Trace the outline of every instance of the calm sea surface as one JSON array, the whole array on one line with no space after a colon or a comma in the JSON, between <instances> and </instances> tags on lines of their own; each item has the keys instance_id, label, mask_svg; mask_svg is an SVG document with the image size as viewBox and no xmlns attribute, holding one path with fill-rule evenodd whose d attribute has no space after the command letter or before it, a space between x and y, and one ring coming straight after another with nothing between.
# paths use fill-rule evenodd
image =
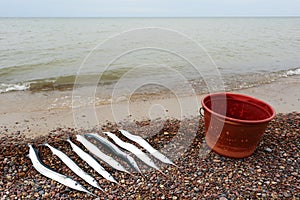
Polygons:
<instances>
[{"instance_id":1,"label":"calm sea surface","mask_svg":"<svg viewBox=\"0 0 300 200\"><path fill-rule=\"evenodd\" d=\"M193 85L201 92L206 91L202 76L216 76L215 69L219 72L225 84L227 89L249 87L273 81L281 77L300 74L300 18L0 18L0 93L16 90L38 90L71 89L77 73L86 75L86 83L91 78L100 77L101 85L107 89L120 84L120 88L137 83L141 86L143 82L153 86L153 92L158 91L165 86L180 84L177 80L185 80ZM185 41L192 41L203 47L201 53ZM187 60L190 59L203 63L193 68ZM141 28L158 27L155 34L147 29L141 31ZM189 59L184 61L178 52L188 55ZM214 64L208 64L210 57ZM139 32L129 31L139 28ZM146 41L141 45L141 38ZM163 44L163 48L158 45L165 43L170 45ZM109 64L104 58L109 58ZM94 56L86 57L90 53ZM140 46L144 48L135 49Z\"/></svg>"}]
</instances>

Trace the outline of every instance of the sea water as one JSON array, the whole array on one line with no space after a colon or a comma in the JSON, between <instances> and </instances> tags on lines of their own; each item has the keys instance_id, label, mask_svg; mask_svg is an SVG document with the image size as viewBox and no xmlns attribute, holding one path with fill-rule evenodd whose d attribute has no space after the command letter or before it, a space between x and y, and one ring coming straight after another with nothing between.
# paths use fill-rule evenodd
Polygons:
<instances>
[{"instance_id":1,"label":"sea water","mask_svg":"<svg viewBox=\"0 0 300 200\"><path fill-rule=\"evenodd\" d=\"M136 93L149 93L154 94L180 87L183 83L188 84L199 93L210 92L208 85L206 79L208 75L211 80L221 79L225 90L229 90L245 88L271 82L281 77L299 75L300 71L300 18L296 17L273 18L256 17L258 18L0 18L0 93L22 90L40 91L57 90L72 90L77 77L81 75L86 77L79 82L82 86L96 83L89 80L96 80L98 89L103 89L108 97L113 89L121 91L130 87ZM202 51L192 48L187 40L201 47ZM196 60L200 64L193 66L189 60ZM155 35L151 33L150 29L156 29ZM167 43L162 50L160 43ZM140 45L144 48L136 49L132 48ZM189 59L185 60L183 55L187 55ZM143 39L147 42L138 44ZM106 62L105 58L113 58ZM135 36L138 30L143 30ZM181 90L182 94L187 90Z\"/></svg>"}]
</instances>

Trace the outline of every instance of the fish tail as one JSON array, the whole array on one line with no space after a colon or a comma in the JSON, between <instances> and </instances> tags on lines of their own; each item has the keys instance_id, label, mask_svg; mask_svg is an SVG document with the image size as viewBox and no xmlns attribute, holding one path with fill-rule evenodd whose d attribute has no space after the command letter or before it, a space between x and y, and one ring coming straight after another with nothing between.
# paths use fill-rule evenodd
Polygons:
<instances>
[{"instance_id":1,"label":"fish tail","mask_svg":"<svg viewBox=\"0 0 300 200\"><path fill-rule=\"evenodd\" d=\"M125 169L122 171L124 172L131 175L131 173Z\"/></svg>"},{"instance_id":2,"label":"fish tail","mask_svg":"<svg viewBox=\"0 0 300 200\"><path fill-rule=\"evenodd\" d=\"M167 175L163 172L160 170L158 170L160 173L167 177Z\"/></svg>"},{"instance_id":3,"label":"fish tail","mask_svg":"<svg viewBox=\"0 0 300 200\"><path fill-rule=\"evenodd\" d=\"M145 175L141 172L140 172L142 176L145 180L147 180Z\"/></svg>"},{"instance_id":4,"label":"fish tail","mask_svg":"<svg viewBox=\"0 0 300 200\"><path fill-rule=\"evenodd\" d=\"M176 166L174 167L179 168L179 166L172 162L171 165Z\"/></svg>"},{"instance_id":5,"label":"fish tail","mask_svg":"<svg viewBox=\"0 0 300 200\"><path fill-rule=\"evenodd\" d=\"M97 185L95 187L105 193L106 193L102 187L101 189L101 187L97 182Z\"/></svg>"},{"instance_id":6,"label":"fish tail","mask_svg":"<svg viewBox=\"0 0 300 200\"><path fill-rule=\"evenodd\" d=\"M116 184L124 189L126 189L124 186L117 182L116 183Z\"/></svg>"},{"instance_id":7,"label":"fish tail","mask_svg":"<svg viewBox=\"0 0 300 200\"><path fill-rule=\"evenodd\" d=\"M97 195L87 190L85 192L90 195L97 197L99 197Z\"/></svg>"}]
</instances>

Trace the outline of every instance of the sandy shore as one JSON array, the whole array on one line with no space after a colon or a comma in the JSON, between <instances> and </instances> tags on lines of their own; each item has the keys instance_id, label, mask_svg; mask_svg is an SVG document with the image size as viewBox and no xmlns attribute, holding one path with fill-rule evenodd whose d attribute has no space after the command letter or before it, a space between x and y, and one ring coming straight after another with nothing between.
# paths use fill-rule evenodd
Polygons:
<instances>
[{"instance_id":1,"label":"sandy shore","mask_svg":"<svg viewBox=\"0 0 300 200\"><path fill-rule=\"evenodd\" d=\"M163 120L167 118L175 118L180 119L198 116L198 112L203 95L183 97L157 97L157 96L134 99L129 103L125 100L114 103L97 101L95 108L92 104L78 108L72 110L72 91L58 91L33 93L26 91L24 92L13 92L0 95L0 116L1 122L0 124L2 132L19 132L27 137L34 137L38 135L43 135L54 129L67 127L88 129L96 126L100 126L108 122L133 121L139 121L151 119L155 119L159 117ZM300 92L299 88L300 82L300 75L280 79L273 83L251 88L240 90L235 92L246 94L259 98L271 104L275 109L277 113L289 113L295 111L300 111Z\"/></svg>"}]
</instances>

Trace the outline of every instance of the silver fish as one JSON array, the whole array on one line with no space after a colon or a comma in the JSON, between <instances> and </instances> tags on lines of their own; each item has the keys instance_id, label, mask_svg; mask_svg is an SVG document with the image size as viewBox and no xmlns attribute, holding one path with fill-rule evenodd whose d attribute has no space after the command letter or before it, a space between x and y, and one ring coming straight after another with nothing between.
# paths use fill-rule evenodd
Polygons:
<instances>
[{"instance_id":1,"label":"silver fish","mask_svg":"<svg viewBox=\"0 0 300 200\"><path fill-rule=\"evenodd\" d=\"M85 134L85 136L94 138L94 139L102 144L108 148L115 154L126 162L138 172L142 174L142 173L138 166L133 157L132 157L128 154L119 149L118 147L105 138L104 138L97 134L93 133L87 133L89 134Z\"/></svg>"},{"instance_id":2,"label":"silver fish","mask_svg":"<svg viewBox=\"0 0 300 200\"><path fill-rule=\"evenodd\" d=\"M56 172L52 170L42 163L38 155L38 151L34 148L33 148L31 144L28 144L29 148L29 152L28 157L30 158L34 168L40 173L45 176L58 182L66 186L79 191L85 192L91 195L96 196L96 195L92 193L87 190L79 183L70 178L69 177L62 174Z\"/></svg>"},{"instance_id":3,"label":"silver fish","mask_svg":"<svg viewBox=\"0 0 300 200\"><path fill-rule=\"evenodd\" d=\"M112 175L105 170L93 157L84 151L79 147L75 144L68 138L67 140L70 144L72 148L73 151L82 159L86 162L87 162L89 166L90 166L102 176L106 179L110 181L118 184L116 180L112 177Z\"/></svg>"},{"instance_id":4,"label":"silver fish","mask_svg":"<svg viewBox=\"0 0 300 200\"><path fill-rule=\"evenodd\" d=\"M60 158L63 162L64 163L76 174L88 183L93 186L103 191L104 191L99 185L95 179L84 171L71 159L65 154L61 151L53 147L47 143L45 143L44 146L47 146L51 150L53 154Z\"/></svg>"},{"instance_id":5,"label":"silver fish","mask_svg":"<svg viewBox=\"0 0 300 200\"><path fill-rule=\"evenodd\" d=\"M129 143L127 143L121 140L114 134L110 132L102 132L109 137L118 145L122 148L123 148L131 152L135 155L142 161L149 166L159 171L163 174L164 174L155 164L147 155L134 145Z\"/></svg>"},{"instance_id":6,"label":"silver fish","mask_svg":"<svg viewBox=\"0 0 300 200\"><path fill-rule=\"evenodd\" d=\"M129 173L122 165L111 157L105 154L101 151L92 143L87 140L84 136L78 135L76 136L78 141L84 145L89 151L100 159L102 160L115 169L121 171L128 173Z\"/></svg>"},{"instance_id":7,"label":"silver fish","mask_svg":"<svg viewBox=\"0 0 300 200\"><path fill-rule=\"evenodd\" d=\"M124 130L120 130L121 134L127 138L137 143L142 147L145 149L152 155L159 160L167 164L170 164L175 166L175 164L169 159L164 155L157 150L152 147L148 142L141 137L136 135L134 135L130 133L129 132Z\"/></svg>"}]
</instances>

